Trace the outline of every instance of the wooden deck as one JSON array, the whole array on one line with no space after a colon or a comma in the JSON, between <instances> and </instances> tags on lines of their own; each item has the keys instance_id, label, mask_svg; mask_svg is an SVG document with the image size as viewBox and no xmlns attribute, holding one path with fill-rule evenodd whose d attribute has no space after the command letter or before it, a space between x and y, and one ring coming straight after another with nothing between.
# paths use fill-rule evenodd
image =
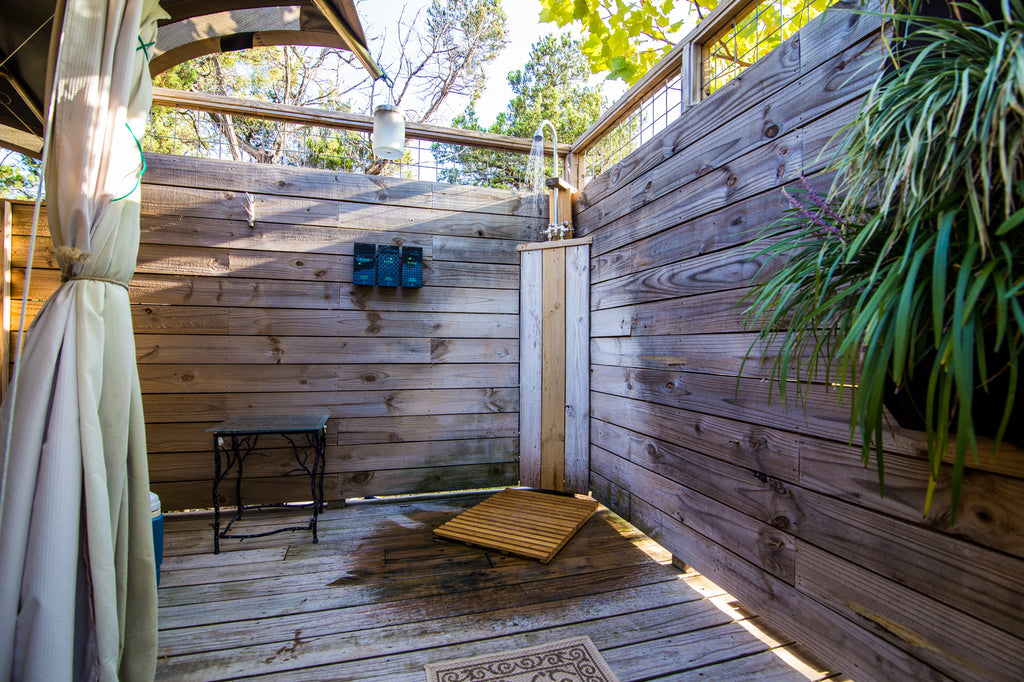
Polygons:
<instances>
[{"instance_id":1,"label":"wooden deck","mask_svg":"<svg viewBox=\"0 0 1024 682\"><path fill-rule=\"evenodd\" d=\"M213 556L209 515L167 516L160 598L160 649L157 678L167 680L208 680L263 676L274 679L422 681L426 663L527 646L577 635L589 635L621 680L724 680L795 681L835 678L700 575L675 569L667 552L629 524L602 507L548 565L434 538L431 530L484 497L465 495L392 501L366 501L327 511L320 521L320 544L311 544L308 532L290 532L244 541L222 541L222 554ZM272 520L265 512L259 523Z\"/></svg>"}]
</instances>

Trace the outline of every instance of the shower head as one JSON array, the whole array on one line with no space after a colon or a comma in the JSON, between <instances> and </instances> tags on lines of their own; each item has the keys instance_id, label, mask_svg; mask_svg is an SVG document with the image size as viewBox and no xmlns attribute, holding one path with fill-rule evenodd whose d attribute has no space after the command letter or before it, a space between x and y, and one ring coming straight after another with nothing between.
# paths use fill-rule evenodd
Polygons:
<instances>
[{"instance_id":1,"label":"shower head","mask_svg":"<svg viewBox=\"0 0 1024 682\"><path fill-rule=\"evenodd\" d=\"M554 124L549 119L543 119L540 123L535 131L534 136L534 141L543 141L544 127L547 126L550 128L552 140L552 144L557 148L558 133Z\"/></svg>"}]
</instances>

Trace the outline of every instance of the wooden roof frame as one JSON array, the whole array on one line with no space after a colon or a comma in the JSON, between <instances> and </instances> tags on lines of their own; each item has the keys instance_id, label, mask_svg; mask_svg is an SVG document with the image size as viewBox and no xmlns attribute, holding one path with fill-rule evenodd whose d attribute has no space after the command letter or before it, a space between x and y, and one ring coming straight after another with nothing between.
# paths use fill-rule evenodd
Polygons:
<instances>
[{"instance_id":1,"label":"wooden roof frame","mask_svg":"<svg viewBox=\"0 0 1024 682\"><path fill-rule=\"evenodd\" d=\"M172 17L161 24L155 56L151 62L151 74L155 75L185 61L204 55L270 45L304 45L350 50L375 80L384 72L371 55L353 0L162 0L161 5ZM41 151L43 130L41 99L45 88L45 67L52 29L52 17L56 0L11 0L0 13L0 59L6 60L0 83L0 146L38 158Z\"/></svg>"},{"instance_id":2,"label":"wooden roof frame","mask_svg":"<svg viewBox=\"0 0 1024 682\"><path fill-rule=\"evenodd\" d=\"M327 26L327 31L303 30L303 7L297 6L254 7L248 10L232 10L196 17L189 17L160 27L150 66L151 76L156 76L186 61L208 55L262 46L281 45L310 45L341 49L348 49L343 40Z\"/></svg>"},{"instance_id":3,"label":"wooden roof frame","mask_svg":"<svg viewBox=\"0 0 1024 682\"><path fill-rule=\"evenodd\" d=\"M383 71L370 54L353 0L216 0L205 3L194 0L165 0L162 5L172 18L161 25L154 58L151 63L151 74L155 76L187 60L211 54L272 45L301 45L350 50L374 79L381 78Z\"/></svg>"}]
</instances>

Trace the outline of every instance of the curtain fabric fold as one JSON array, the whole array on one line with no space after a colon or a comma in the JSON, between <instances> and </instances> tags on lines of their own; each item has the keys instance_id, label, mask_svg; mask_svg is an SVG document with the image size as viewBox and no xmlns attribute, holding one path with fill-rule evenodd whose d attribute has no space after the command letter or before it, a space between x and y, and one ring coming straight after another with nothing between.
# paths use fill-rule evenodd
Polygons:
<instances>
[{"instance_id":1,"label":"curtain fabric fold","mask_svg":"<svg viewBox=\"0 0 1024 682\"><path fill-rule=\"evenodd\" d=\"M46 160L47 206L51 235L65 281L31 324L17 370L16 396L5 396L0 425L11 429L0 521L0 677L23 680L148 680L155 674L157 631L155 568L148 498L148 472L144 426L127 287L135 266L140 231L138 178L142 169L141 140L152 98L148 62L158 19L167 17L155 0L65 0L56 15L64 17L51 83L55 91L54 122Z\"/></svg>"}]
</instances>

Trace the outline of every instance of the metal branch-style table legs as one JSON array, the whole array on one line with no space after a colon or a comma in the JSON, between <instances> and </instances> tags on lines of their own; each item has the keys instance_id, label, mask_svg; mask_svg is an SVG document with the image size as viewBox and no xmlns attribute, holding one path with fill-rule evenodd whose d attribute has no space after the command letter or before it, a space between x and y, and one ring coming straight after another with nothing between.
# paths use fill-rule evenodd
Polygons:
<instances>
[{"instance_id":1,"label":"metal branch-style table legs","mask_svg":"<svg viewBox=\"0 0 1024 682\"><path fill-rule=\"evenodd\" d=\"M317 520L324 507L323 484L325 464L326 432L327 415L299 415L295 416L269 416L233 417L207 430L214 438L214 468L213 491L214 519L214 554L220 553L220 538L233 538L240 539L260 537L286 531L312 530L314 544L318 542ZM285 475L307 475L310 481L311 517L307 525L283 527L252 534L229 533L232 525L241 518L245 511L276 507L295 506L287 503L244 505L242 487L244 463L251 454L267 456L256 448L261 435L279 435L291 444L297 467L288 471ZM235 469L236 513L221 530L219 489L221 481L231 473Z\"/></svg>"}]
</instances>

